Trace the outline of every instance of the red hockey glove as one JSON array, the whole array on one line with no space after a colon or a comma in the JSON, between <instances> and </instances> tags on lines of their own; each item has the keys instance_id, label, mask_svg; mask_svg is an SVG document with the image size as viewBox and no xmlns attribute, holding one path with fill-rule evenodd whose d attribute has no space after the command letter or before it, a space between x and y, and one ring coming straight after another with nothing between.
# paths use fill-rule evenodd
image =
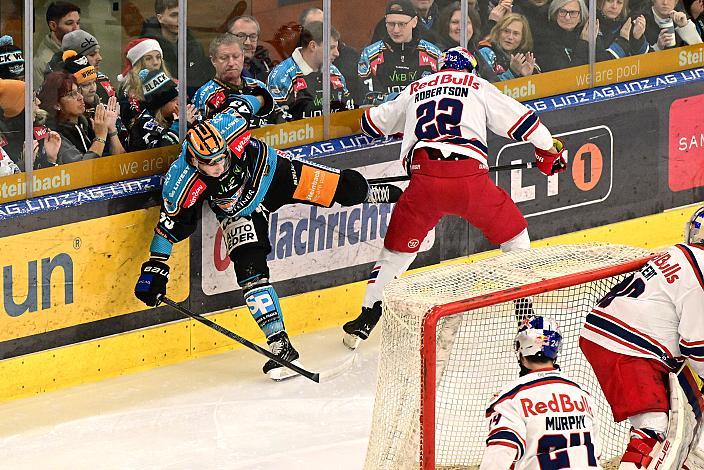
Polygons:
<instances>
[{"instance_id":1,"label":"red hockey glove","mask_svg":"<svg viewBox=\"0 0 704 470\"><path fill-rule=\"evenodd\" d=\"M551 153L547 150L543 150L538 148L535 149L537 167L545 175L549 176L566 170L567 166L563 153L564 153L564 144L558 139L553 137L553 145L559 151L555 154Z\"/></svg>"}]
</instances>

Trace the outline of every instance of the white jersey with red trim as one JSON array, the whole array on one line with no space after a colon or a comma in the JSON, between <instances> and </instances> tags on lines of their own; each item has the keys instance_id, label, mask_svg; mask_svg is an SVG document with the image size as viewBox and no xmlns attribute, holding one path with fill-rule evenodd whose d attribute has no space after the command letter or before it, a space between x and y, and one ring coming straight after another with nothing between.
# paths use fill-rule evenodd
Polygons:
<instances>
[{"instance_id":1,"label":"white jersey with red trim","mask_svg":"<svg viewBox=\"0 0 704 470\"><path fill-rule=\"evenodd\" d=\"M593 309L588 316L581 332L582 337L614 352L631 356L655 358L673 368L683 359L689 359L691 366L700 376L704 375L704 245L679 244L656 256L637 272L627 277L613 288Z\"/></svg>"},{"instance_id":2,"label":"white jersey with red trim","mask_svg":"<svg viewBox=\"0 0 704 470\"><path fill-rule=\"evenodd\" d=\"M401 152L405 167L408 162L407 156L415 147L429 147L441 150L446 158L452 153L461 154L477 160L487 167L487 127L496 134L519 141L529 141L539 148L547 150L553 146L551 134L534 112L509 96L504 95L491 83L473 74L452 70L444 70L415 81L408 86L393 100L366 110L362 117L361 124L362 131L373 137L403 133Z\"/></svg>"},{"instance_id":3,"label":"white jersey with red trim","mask_svg":"<svg viewBox=\"0 0 704 470\"><path fill-rule=\"evenodd\" d=\"M598 428L590 395L577 384L560 371L553 369L543 369L529 373L506 385L491 400L486 412L490 427L486 443L487 447L481 469L493 469L538 470L549 468L574 469L590 469L601 468L598 461L601 451ZM493 452L493 449L515 449L514 462L506 461L500 462L495 456L510 455L504 452Z\"/></svg>"}]
</instances>

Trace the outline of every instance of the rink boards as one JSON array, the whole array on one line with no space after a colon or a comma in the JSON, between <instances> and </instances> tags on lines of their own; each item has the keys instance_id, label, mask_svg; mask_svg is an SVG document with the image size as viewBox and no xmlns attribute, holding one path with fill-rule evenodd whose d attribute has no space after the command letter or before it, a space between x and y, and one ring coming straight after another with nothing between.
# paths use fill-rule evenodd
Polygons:
<instances>
[{"instance_id":1,"label":"rink boards","mask_svg":"<svg viewBox=\"0 0 704 470\"><path fill-rule=\"evenodd\" d=\"M12 378L0 384L0 401L224 351L234 347L230 340L181 318L167 307L145 310L132 296L133 285L147 253L152 228L157 216L155 191L6 221L0 229L6 248L0 254L3 265L3 314L0 318L0 376ZM527 218L534 245L596 241L631 244L653 249L680 241L684 222L694 209L672 209L704 200L704 135L700 121L693 119L704 106L703 69L697 69L639 82L642 93L617 96L616 86L632 90L635 85L621 84L591 91L588 105L579 105L586 91L529 102L552 132L565 140L570 164L567 172L547 179L535 170L518 170L496 174L498 184L509 192ZM367 274L382 244L392 207L368 204L356 207L323 209L298 206L282 209L271 219L270 238L274 247L270 258L272 278L280 294L287 328L292 335L340 325L358 313ZM217 227L206 209L195 236L175 249L169 295L197 312L224 311L210 317L256 342L264 340L243 303L220 240ZM351 137L291 150L298 154L332 166L358 168L370 178L400 173L397 141L369 147L363 138ZM425 243L413 269L433 265L474 253L486 257L492 248L477 231L455 217L444 219ZM532 160L528 146L493 137L489 141L491 165Z\"/></svg>"}]
</instances>

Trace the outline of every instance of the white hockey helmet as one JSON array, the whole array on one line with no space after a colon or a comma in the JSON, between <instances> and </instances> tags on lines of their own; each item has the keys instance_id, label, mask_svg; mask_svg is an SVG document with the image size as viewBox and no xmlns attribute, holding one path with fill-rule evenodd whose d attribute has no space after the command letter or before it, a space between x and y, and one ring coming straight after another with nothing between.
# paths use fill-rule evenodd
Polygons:
<instances>
[{"instance_id":1,"label":"white hockey helmet","mask_svg":"<svg viewBox=\"0 0 704 470\"><path fill-rule=\"evenodd\" d=\"M685 243L692 244L696 243L700 244L704 243L704 206L697 209L685 226L685 238L684 236Z\"/></svg>"},{"instance_id":2,"label":"white hockey helmet","mask_svg":"<svg viewBox=\"0 0 704 470\"><path fill-rule=\"evenodd\" d=\"M562 343L562 335L556 320L547 317L537 316L531 316L523 321L515 338L514 346L516 353L525 357L530 356L540 356L555 360L560 350Z\"/></svg>"}]
</instances>

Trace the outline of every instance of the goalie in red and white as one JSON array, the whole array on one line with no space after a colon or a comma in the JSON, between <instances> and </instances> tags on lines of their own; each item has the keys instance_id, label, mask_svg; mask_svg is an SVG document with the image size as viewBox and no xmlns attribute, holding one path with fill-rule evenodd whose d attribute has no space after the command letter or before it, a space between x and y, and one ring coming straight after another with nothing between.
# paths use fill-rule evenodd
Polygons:
<instances>
[{"instance_id":1,"label":"goalie in red and white","mask_svg":"<svg viewBox=\"0 0 704 470\"><path fill-rule=\"evenodd\" d=\"M523 322L515 339L515 349L521 369L519 378L503 387L490 401L486 414L489 421L489 432L480 470L594 469L599 468L600 445L598 427L590 395L561 371L555 363L562 343L562 336L554 319L534 315Z\"/></svg>"},{"instance_id":2,"label":"goalie in red and white","mask_svg":"<svg viewBox=\"0 0 704 470\"><path fill-rule=\"evenodd\" d=\"M477 59L463 47L456 47L443 52L439 61L439 71L411 83L395 99L366 110L361 121L362 131L374 138L402 133L401 158L411 181L394 209L385 238L382 252L370 275L361 315L344 325L345 344L352 348L368 337L381 315L382 292L386 284L403 273L411 264L428 232L446 215L458 215L481 230L488 240L505 251L531 248L526 220L508 194L496 185L488 175L487 148L487 127L496 134L517 140L531 142L536 148L537 167L548 176L566 169L562 143L553 138L534 112L517 101L503 94L492 84L474 74Z\"/></svg>"},{"instance_id":3,"label":"goalie in red and white","mask_svg":"<svg viewBox=\"0 0 704 470\"><path fill-rule=\"evenodd\" d=\"M685 361L698 376L704 376L704 206L693 215L687 224L684 244L678 244L657 255L639 270L616 285L591 311L581 332L580 346L593 369L617 422L629 419L631 426L631 439L621 460L621 469L637 469L704 468L691 462L699 457L693 450L697 448L703 404L697 377L686 367L682 367Z\"/></svg>"}]
</instances>

